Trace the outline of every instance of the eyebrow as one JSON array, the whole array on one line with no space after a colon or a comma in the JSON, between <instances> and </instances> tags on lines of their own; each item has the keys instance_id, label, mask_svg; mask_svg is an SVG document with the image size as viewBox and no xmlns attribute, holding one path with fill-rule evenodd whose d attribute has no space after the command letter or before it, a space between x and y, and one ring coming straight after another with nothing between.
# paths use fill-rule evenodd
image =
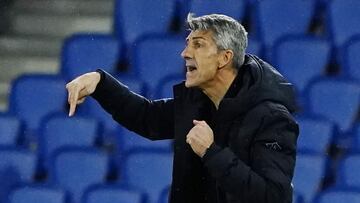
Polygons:
<instances>
[{"instance_id":1,"label":"eyebrow","mask_svg":"<svg viewBox=\"0 0 360 203\"><path fill-rule=\"evenodd\" d=\"M193 40L199 39L206 40L204 37L192 37ZM186 42L190 41L189 40L189 38L186 38Z\"/></svg>"}]
</instances>

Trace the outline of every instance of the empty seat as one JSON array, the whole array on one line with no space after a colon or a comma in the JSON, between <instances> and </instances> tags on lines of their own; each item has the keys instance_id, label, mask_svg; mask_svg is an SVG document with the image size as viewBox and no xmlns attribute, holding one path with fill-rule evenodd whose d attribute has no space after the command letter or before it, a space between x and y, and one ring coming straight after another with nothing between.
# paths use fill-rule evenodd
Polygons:
<instances>
[{"instance_id":1,"label":"empty seat","mask_svg":"<svg viewBox=\"0 0 360 203\"><path fill-rule=\"evenodd\" d=\"M19 119L14 116L6 115L1 115L0 113L0 145L3 146L15 146L17 145L20 138L20 135L22 131L21 127L21 123Z\"/></svg>"},{"instance_id":2,"label":"empty seat","mask_svg":"<svg viewBox=\"0 0 360 203\"><path fill-rule=\"evenodd\" d=\"M248 46L246 50L246 53L252 54L260 57L262 53L262 45L260 41L253 39L250 38L248 41Z\"/></svg>"},{"instance_id":3,"label":"empty seat","mask_svg":"<svg viewBox=\"0 0 360 203\"><path fill-rule=\"evenodd\" d=\"M149 94L149 97L152 98L160 99L165 98L174 98L173 93L173 86L180 83L185 80L184 75L185 74L181 74L179 75L167 76L161 80L160 81L154 92Z\"/></svg>"},{"instance_id":4,"label":"empty seat","mask_svg":"<svg viewBox=\"0 0 360 203\"><path fill-rule=\"evenodd\" d=\"M360 33L360 11L359 13L360 7L360 1L356 0L345 0L347 1L339 0L334 0L329 2L327 9L327 20L328 20L327 24L331 38L335 46L339 48L349 39L353 36Z\"/></svg>"},{"instance_id":5,"label":"empty seat","mask_svg":"<svg viewBox=\"0 0 360 203\"><path fill-rule=\"evenodd\" d=\"M101 68L111 73L115 73L116 71L118 60L121 55L121 44L118 39L110 35L100 34L77 34L72 36L65 40L62 51L61 62L61 71L64 76L68 79L73 79L78 76L87 72L94 71L99 68Z\"/></svg>"},{"instance_id":6,"label":"empty seat","mask_svg":"<svg viewBox=\"0 0 360 203\"><path fill-rule=\"evenodd\" d=\"M331 122L323 119L307 118L298 118L297 121L300 128L300 132L297 145L297 150L300 152L308 152L312 153L325 154L329 145L330 145L332 137L334 133L334 124Z\"/></svg>"},{"instance_id":7,"label":"empty seat","mask_svg":"<svg viewBox=\"0 0 360 203\"><path fill-rule=\"evenodd\" d=\"M331 121L338 125L340 131L343 132L350 130L355 119L358 111L360 95L360 87L358 83L352 81L331 79L320 79L311 85L309 89L309 93L308 98L311 110L313 113L326 117Z\"/></svg>"},{"instance_id":8,"label":"empty seat","mask_svg":"<svg viewBox=\"0 0 360 203\"><path fill-rule=\"evenodd\" d=\"M114 15L115 14L114 20L115 32L119 38L122 38L127 45L131 44L139 37L146 34L155 33L166 33L168 32L175 13L176 4L176 0L170 0L166 1L160 0L154 0L150 1L146 0L139 0L135 1L131 0L117 0L116 2Z\"/></svg>"},{"instance_id":9,"label":"empty seat","mask_svg":"<svg viewBox=\"0 0 360 203\"><path fill-rule=\"evenodd\" d=\"M24 186L13 190L9 196L9 203L27 203L31 202L38 203L66 203L67 197L65 191L59 188L54 188L47 186L36 186L26 185Z\"/></svg>"},{"instance_id":10,"label":"empty seat","mask_svg":"<svg viewBox=\"0 0 360 203\"><path fill-rule=\"evenodd\" d=\"M25 133L27 133L34 138L35 134L39 127L41 121L47 114L55 112L64 112L67 98L67 95L65 87L65 81L58 76L48 75L23 75L18 78L13 82L11 90L10 105L10 112L15 115L24 122L26 129Z\"/></svg>"},{"instance_id":11,"label":"empty seat","mask_svg":"<svg viewBox=\"0 0 360 203\"><path fill-rule=\"evenodd\" d=\"M256 14L255 27L258 34L267 47L271 47L277 39L283 36L291 34L306 34L310 25L312 18L314 14L315 6L315 2L312 0L297 0L293 1L273 0L264 0L262 1L257 1L256 6Z\"/></svg>"},{"instance_id":12,"label":"empty seat","mask_svg":"<svg viewBox=\"0 0 360 203\"><path fill-rule=\"evenodd\" d=\"M326 68L330 61L331 47L327 41L321 39L306 37L296 36L285 38L277 43L273 50L274 56L273 61L278 69L289 81L289 82L293 83L300 94L302 93L311 80L322 75L326 72Z\"/></svg>"},{"instance_id":13,"label":"empty seat","mask_svg":"<svg viewBox=\"0 0 360 203\"><path fill-rule=\"evenodd\" d=\"M1 147L0 150L0 172L3 173L9 173L9 172L14 174L14 176L18 176L20 181L25 182L31 182L36 172L36 170L37 158L35 154L27 150L17 148L13 147Z\"/></svg>"},{"instance_id":14,"label":"empty seat","mask_svg":"<svg viewBox=\"0 0 360 203\"><path fill-rule=\"evenodd\" d=\"M241 20L245 17L246 0L191 0L189 4L190 4L190 12L195 14L197 16L212 14L216 13L217 14L223 14L231 17L237 20Z\"/></svg>"},{"instance_id":15,"label":"empty seat","mask_svg":"<svg viewBox=\"0 0 360 203\"><path fill-rule=\"evenodd\" d=\"M160 151L150 150L139 150L128 154L127 158L123 163L123 167L120 173L122 177L122 181L126 182L126 184L139 190L146 193L148 197L149 203L154 203L158 202L161 193L163 189L171 183L172 161L172 153Z\"/></svg>"},{"instance_id":16,"label":"empty seat","mask_svg":"<svg viewBox=\"0 0 360 203\"><path fill-rule=\"evenodd\" d=\"M93 118L88 118L75 116L74 118L70 118L64 114L57 114L49 117L43 122L42 127L40 143L40 148L39 153L45 167L48 168L51 155L54 152L58 149L65 146L77 146L90 147L94 146L97 139L100 134L100 126L98 121Z\"/></svg>"},{"instance_id":17,"label":"empty seat","mask_svg":"<svg viewBox=\"0 0 360 203\"><path fill-rule=\"evenodd\" d=\"M149 36L137 42L137 44L134 50L134 59L133 64L134 70L139 77L144 81L149 88L149 91L153 91L162 79L166 76L180 74L184 74L185 70L184 61L180 55L184 47L184 39L179 37L165 36Z\"/></svg>"},{"instance_id":18,"label":"empty seat","mask_svg":"<svg viewBox=\"0 0 360 203\"><path fill-rule=\"evenodd\" d=\"M144 201L144 195L141 193L135 190L127 189L123 187L117 186L97 186L99 187L95 187L91 188L85 192L82 203L115 203L113 202L120 203L143 203Z\"/></svg>"},{"instance_id":19,"label":"empty seat","mask_svg":"<svg viewBox=\"0 0 360 203\"><path fill-rule=\"evenodd\" d=\"M360 191L350 190L331 190L329 191L321 192L318 197L314 203L346 203L360 203Z\"/></svg>"},{"instance_id":20,"label":"empty seat","mask_svg":"<svg viewBox=\"0 0 360 203\"><path fill-rule=\"evenodd\" d=\"M360 175L358 171L360 167L360 154L356 153L357 154L350 154L343 158L344 159L340 162L339 169L339 174L337 178L337 184L340 186L358 188L360 189Z\"/></svg>"},{"instance_id":21,"label":"empty seat","mask_svg":"<svg viewBox=\"0 0 360 203\"><path fill-rule=\"evenodd\" d=\"M360 81L360 70L359 66L360 62L360 34L351 38L345 45L343 53L342 63L341 65L344 70L349 78L353 78Z\"/></svg>"},{"instance_id":22,"label":"empty seat","mask_svg":"<svg viewBox=\"0 0 360 203\"><path fill-rule=\"evenodd\" d=\"M79 203L84 192L86 188L92 185L97 184L102 184L106 179L107 174L108 170L108 162L109 162L107 154L91 148L63 148L57 151L54 156L52 160L52 165L50 173L50 177L52 182L67 190L71 194L72 198L75 203Z\"/></svg>"},{"instance_id":23,"label":"empty seat","mask_svg":"<svg viewBox=\"0 0 360 203\"><path fill-rule=\"evenodd\" d=\"M302 154L298 154L297 156L295 170L293 179L294 189L298 194L302 196L305 202L311 202L314 198L317 192L321 182L324 175L325 167L325 155Z\"/></svg>"}]
</instances>

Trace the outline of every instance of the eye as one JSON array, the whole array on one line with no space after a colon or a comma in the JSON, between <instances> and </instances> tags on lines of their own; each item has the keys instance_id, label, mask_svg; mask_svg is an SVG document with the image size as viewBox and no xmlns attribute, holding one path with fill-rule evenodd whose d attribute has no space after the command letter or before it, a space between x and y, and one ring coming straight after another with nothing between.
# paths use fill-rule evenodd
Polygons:
<instances>
[{"instance_id":1,"label":"eye","mask_svg":"<svg viewBox=\"0 0 360 203\"><path fill-rule=\"evenodd\" d=\"M195 48L199 48L202 47L202 44L198 42L194 42L194 46Z\"/></svg>"}]
</instances>

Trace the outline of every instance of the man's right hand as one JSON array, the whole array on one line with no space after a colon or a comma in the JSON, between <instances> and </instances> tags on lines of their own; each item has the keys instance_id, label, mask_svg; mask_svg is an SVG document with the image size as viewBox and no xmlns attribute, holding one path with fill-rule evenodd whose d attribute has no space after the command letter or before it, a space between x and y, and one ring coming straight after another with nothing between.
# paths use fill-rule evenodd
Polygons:
<instances>
[{"instance_id":1,"label":"man's right hand","mask_svg":"<svg viewBox=\"0 0 360 203\"><path fill-rule=\"evenodd\" d=\"M81 75L70 82L66 85L66 88L68 92L68 102L70 105L69 116L73 116L75 112L76 108L77 105L82 103L84 102L86 97L94 92L100 80L100 73L96 72L92 72Z\"/></svg>"}]
</instances>

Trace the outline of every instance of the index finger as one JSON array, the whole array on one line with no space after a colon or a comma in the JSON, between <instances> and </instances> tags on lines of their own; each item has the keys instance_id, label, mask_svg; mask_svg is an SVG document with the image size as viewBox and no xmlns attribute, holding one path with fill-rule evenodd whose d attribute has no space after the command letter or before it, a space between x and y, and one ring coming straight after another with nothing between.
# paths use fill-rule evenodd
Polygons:
<instances>
[{"instance_id":1,"label":"index finger","mask_svg":"<svg viewBox=\"0 0 360 203\"><path fill-rule=\"evenodd\" d=\"M75 112L77 104L78 96L79 96L79 92L76 87L72 87L74 88L70 88L68 89L69 93L69 96L68 101L70 105L69 114L69 116L73 116Z\"/></svg>"}]
</instances>

